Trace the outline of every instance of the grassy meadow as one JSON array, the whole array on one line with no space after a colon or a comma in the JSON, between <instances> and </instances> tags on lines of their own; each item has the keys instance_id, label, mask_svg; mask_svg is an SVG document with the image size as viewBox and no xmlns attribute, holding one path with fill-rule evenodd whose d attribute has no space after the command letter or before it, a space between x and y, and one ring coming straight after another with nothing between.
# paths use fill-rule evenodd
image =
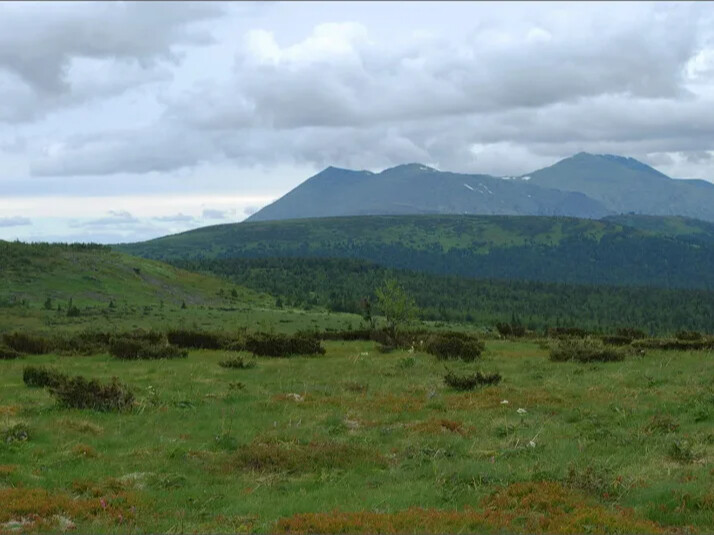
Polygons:
<instances>
[{"instance_id":1,"label":"grassy meadow","mask_svg":"<svg viewBox=\"0 0 714 535\"><path fill-rule=\"evenodd\" d=\"M192 350L185 360L119 361L104 353L88 356L36 355L0 363L0 532L59 532L126 533L239 532L326 533L345 532L705 533L714 531L714 359L709 351L652 351L617 362L590 364L550 362L547 349L536 341L488 340L482 358L476 362L440 361L421 351L399 350L381 354L374 342L324 341L325 356L259 359L251 369L226 369L218 363L233 355L225 351ZM132 411L116 413L60 408L46 390L23 385L23 366L45 364L67 374L107 380L115 376L137 396ZM444 385L446 367L456 372L500 372L502 383L462 393Z\"/></svg>"}]
</instances>

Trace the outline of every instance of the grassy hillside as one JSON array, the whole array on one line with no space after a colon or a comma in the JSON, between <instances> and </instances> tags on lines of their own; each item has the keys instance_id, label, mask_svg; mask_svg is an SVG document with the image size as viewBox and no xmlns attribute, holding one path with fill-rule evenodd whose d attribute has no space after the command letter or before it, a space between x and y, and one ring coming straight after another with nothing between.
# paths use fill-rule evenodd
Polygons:
<instances>
[{"instance_id":1,"label":"grassy hillside","mask_svg":"<svg viewBox=\"0 0 714 535\"><path fill-rule=\"evenodd\" d=\"M14 330L162 328L171 327L211 328L292 331L320 326L342 328L358 323L358 317L347 314L330 314L319 310L308 313L297 310L275 308L275 298L237 285L224 279L190 272L156 261L134 257L97 245L31 244L0 242L0 332ZM67 316L70 298L78 311L78 316Z\"/></svg>"},{"instance_id":2,"label":"grassy hillside","mask_svg":"<svg viewBox=\"0 0 714 535\"><path fill-rule=\"evenodd\" d=\"M32 244L0 242L0 270L3 276L0 282L0 302L6 306L26 302L43 304L49 297L55 309L57 305L65 308L70 298L76 306L109 306L111 301L117 306L126 303L137 305L165 304L210 305L216 306L228 304L231 290L235 289L237 298L244 302L258 303L265 299L256 292L233 286L215 277L196 274L156 261L130 256L100 245L64 244Z\"/></svg>"},{"instance_id":3,"label":"grassy hillside","mask_svg":"<svg viewBox=\"0 0 714 535\"><path fill-rule=\"evenodd\" d=\"M315 257L353 258L373 261L388 267L470 277L589 284L629 285L713 289L714 285L714 247L704 246L646 229L640 230L614 222L557 217L519 216L441 216L370 216L230 224L208 227L145 242L118 246L120 250L156 259Z\"/></svg>"}]
</instances>

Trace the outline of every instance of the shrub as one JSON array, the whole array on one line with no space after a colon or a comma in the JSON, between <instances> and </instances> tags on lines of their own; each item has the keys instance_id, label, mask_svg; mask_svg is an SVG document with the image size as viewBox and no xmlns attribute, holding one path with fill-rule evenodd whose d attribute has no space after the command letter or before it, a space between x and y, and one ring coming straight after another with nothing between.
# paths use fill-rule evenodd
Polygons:
<instances>
[{"instance_id":1,"label":"shrub","mask_svg":"<svg viewBox=\"0 0 714 535\"><path fill-rule=\"evenodd\" d=\"M689 351L700 350L705 350L714 349L714 340L705 338L698 340L664 339L649 338L639 340L635 340L632 344L633 348L642 349L673 350Z\"/></svg>"},{"instance_id":2,"label":"shrub","mask_svg":"<svg viewBox=\"0 0 714 535\"><path fill-rule=\"evenodd\" d=\"M434 355L440 360L459 359L469 362L478 359L484 349L484 343L473 336L464 333L454 332L445 332L431 335L427 342L425 349L427 353Z\"/></svg>"},{"instance_id":3,"label":"shrub","mask_svg":"<svg viewBox=\"0 0 714 535\"><path fill-rule=\"evenodd\" d=\"M63 382L67 380L67 376L55 370L49 368L38 366L26 366L23 370L23 381L27 387L57 387Z\"/></svg>"},{"instance_id":4,"label":"shrub","mask_svg":"<svg viewBox=\"0 0 714 535\"><path fill-rule=\"evenodd\" d=\"M645 332L639 329L631 327L623 327L617 329L616 334L618 336L627 337L631 339L641 339L646 337Z\"/></svg>"},{"instance_id":5,"label":"shrub","mask_svg":"<svg viewBox=\"0 0 714 535\"><path fill-rule=\"evenodd\" d=\"M696 331L679 330L675 335L676 340L689 341L699 341L703 339L703 335Z\"/></svg>"},{"instance_id":6,"label":"shrub","mask_svg":"<svg viewBox=\"0 0 714 535\"><path fill-rule=\"evenodd\" d=\"M219 366L224 368L239 369L248 369L256 367L257 364L255 360L247 360L242 357L235 357L225 360L219 362Z\"/></svg>"},{"instance_id":7,"label":"shrub","mask_svg":"<svg viewBox=\"0 0 714 535\"><path fill-rule=\"evenodd\" d=\"M17 423L0 431L0 438L4 443L9 444L17 442L26 442L30 437L29 429L25 423Z\"/></svg>"},{"instance_id":8,"label":"shrub","mask_svg":"<svg viewBox=\"0 0 714 535\"><path fill-rule=\"evenodd\" d=\"M159 344L127 339L119 339L111 342L109 350L111 355L121 360L160 359L186 358L188 354L187 350L168 344Z\"/></svg>"},{"instance_id":9,"label":"shrub","mask_svg":"<svg viewBox=\"0 0 714 535\"><path fill-rule=\"evenodd\" d=\"M168 330L166 335L169 343L182 348L211 349L224 349L229 342L226 336L220 333L180 329Z\"/></svg>"},{"instance_id":10,"label":"shrub","mask_svg":"<svg viewBox=\"0 0 714 535\"><path fill-rule=\"evenodd\" d=\"M320 340L315 334L309 333L300 333L290 336L280 334L262 333L257 333L246 338L245 345L245 349L257 356L286 357L293 355L303 355L324 354L325 350L322 346Z\"/></svg>"},{"instance_id":11,"label":"shrub","mask_svg":"<svg viewBox=\"0 0 714 535\"><path fill-rule=\"evenodd\" d=\"M355 341L359 340L364 341L368 341L373 340L373 331L370 329L353 329L351 330L325 331L319 334L319 337L323 340L332 340Z\"/></svg>"},{"instance_id":12,"label":"shrub","mask_svg":"<svg viewBox=\"0 0 714 535\"><path fill-rule=\"evenodd\" d=\"M621 350L606 346L600 340L587 338L581 340L577 339L563 340L550 350L550 360L558 362L570 361L573 360L584 363L591 362L601 362L622 361L625 357L625 353Z\"/></svg>"},{"instance_id":13,"label":"shrub","mask_svg":"<svg viewBox=\"0 0 714 535\"><path fill-rule=\"evenodd\" d=\"M496 324L496 328L499 333L502 337L521 337L525 336L526 332L526 328L522 325L509 323L502 323L500 322Z\"/></svg>"},{"instance_id":14,"label":"shrub","mask_svg":"<svg viewBox=\"0 0 714 535\"><path fill-rule=\"evenodd\" d=\"M546 336L550 338L584 338L590 334L589 332L584 329L576 327L551 327L546 329Z\"/></svg>"},{"instance_id":15,"label":"shrub","mask_svg":"<svg viewBox=\"0 0 714 535\"><path fill-rule=\"evenodd\" d=\"M119 383L115 377L109 384L103 384L95 380L88 380L81 376L77 376L62 381L56 386L50 387L49 392L56 397L60 405L67 408L90 409L101 411L116 411L128 409L133 405L134 395L127 387Z\"/></svg>"},{"instance_id":16,"label":"shrub","mask_svg":"<svg viewBox=\"0 0 714 535\"><path fill-rule=\"evenodd\" d=\"M0 345L0 360L13 360L19 358L23 356L23 354L11 348L4 345Z\"/></svg>"},{"instance_id":17,"label":"shrub","mask_svg":"<svg viewBox=\"0 0 714 535\"><path fill-rule=\"evenodd\" d=\"M630 345L634 339L628 336L616 335L610 335L608 336L603 336L602 339L603 343L607 345L620 346Z\"/></svg>"},{"instance_id":18,"label":"shrub","mask_svg":"<svg viewBox=\"0 0 714 535\"><path fill-rule=\"evenodd\" d=\"M21 353L37 355L38 354L45 354L52 351L52 341L42 336L19 332L3 333L3 341L5 345L12 349Z\"/></svg>"},{"instance_id":19,"label":"shrub","mask_svg":"<svg viewBox=\"0 0 714 535\"><path fill-rule=\"evenodd\" d=\"M486 386L498 384L502 378L499 373L484 375L480 372L470 375L457 375L450 371L444 376L444 381L446 385L457 390L466 391L474 389L477 386Z\"/></svg>"}]
</instances>

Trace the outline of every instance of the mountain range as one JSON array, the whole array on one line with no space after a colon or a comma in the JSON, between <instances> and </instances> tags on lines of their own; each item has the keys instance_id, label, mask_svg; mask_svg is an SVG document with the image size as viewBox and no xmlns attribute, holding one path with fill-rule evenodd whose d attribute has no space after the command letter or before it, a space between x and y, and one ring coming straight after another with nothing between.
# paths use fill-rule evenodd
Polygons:
<instances>
[{"instance_id":1,"label":"mountain range","mask_svg":"<svg viewBox=\"0 0 714 535\"><path fill-rule=\"evenodd\" d=\"M547 215L597 219L618 214L678 215L714 222L714 184L704 180L688 179L674 179L635 159L612 155L596 155L582 152L550 166L518 177L498 177L489 175L443 172L421 164L408 164L390 168L378 173L329 167L304 182L273 203L249 217L247 221L260 221L358 215L474 214L483 215Z\"/></svg>"}]
</instances>

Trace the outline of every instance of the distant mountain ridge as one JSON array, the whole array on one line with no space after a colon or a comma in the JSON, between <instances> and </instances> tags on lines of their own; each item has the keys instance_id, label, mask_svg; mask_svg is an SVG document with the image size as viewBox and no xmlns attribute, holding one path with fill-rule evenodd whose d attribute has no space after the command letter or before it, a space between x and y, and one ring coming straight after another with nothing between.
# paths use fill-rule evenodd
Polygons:
<instances>
[{"instance_id":1,"label":"distant mountain ridge","mask_svg":"<svg viewBox=\"0 0 714 535\"><path fill-rule=\"evenodd\" d=\"M593 219L620 214L675 215L714 221L714 184L701 180L676 180L637 160L621 156L580 153L548 167L511 179L489 175L443 172L418 163L401 165L377 173L329 167L305 181L282 197L249 217L247 221L260 221L340 216L371 215L459 214L464 215L535 215L564 216Z\"/></svg>"}]
</instances>

